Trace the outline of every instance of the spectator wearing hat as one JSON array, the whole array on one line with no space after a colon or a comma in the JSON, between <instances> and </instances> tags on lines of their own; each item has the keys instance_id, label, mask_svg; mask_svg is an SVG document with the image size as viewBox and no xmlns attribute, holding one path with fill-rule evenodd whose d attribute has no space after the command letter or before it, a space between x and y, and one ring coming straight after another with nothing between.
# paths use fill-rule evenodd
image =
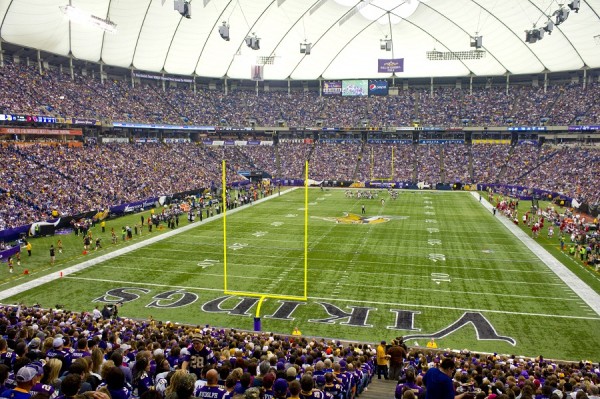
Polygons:
<instances>
[{"instance_id":1,"label":"spectator wearing hat","mask_svg":"<svg viewBox=\"0 0 600 399\"><path fill-rule=\"evenodd\" d=\"M28 349L28 357L32 358L33 359L38 359L42 357L42 353L40 348L41 344L41 342L40 338L36 337L29 342Z\"/></svg>"},{"instance_id":2,"label":"spectator wearing hat","mask_svg":"<svg viewBox=\"0 0 600 399\"><path fill-rule=\"evenodd\" d=\"M214 369L210 369L206 374L206 385L196 390L195 395L196 397L203 398L222 399L228 391L218 386L218 372Z\"/></svg>"},{"instance_id":3,"label":"spectator wearing hat","mask_svg":"<svg viewBox=\"0 0 600 399\"><path fill-rule=\"evenodd\" d=\"M56 336L53 341L52 348L46 352L46 358L51 359L56 358L62 361L61 375L62 374L69 369L71 362L71 358L70 353L64 350L64 342L62 336Z\"/></svg>"},{"instance_id":4,"label":"spectator wearing hat","mask_svg":"<svg viewBox=\"0 0 600 399\"><path fill-rule=\"evenodd\" d=\"M386 341L383 339L376 349L376 356L377 373L378 379L381 379L382 374L387 381L388 378L388 361L389 357L386 350Z\"/></svg>"},{"instance_id":5,"label":"spectator wearing hat","mask_svg":"<svg viewBox=\"0 0 600 399\"><path fill-rule=\"evenodd\" d=\"M15 379L17 384L16 388L7 390L2 393L0 397L4 398L17 399L27 399L31 398L31 390L36 383L37 371L34 367L24 366L19 369L16 375Z\"/></svg>"},{"instance_id":6,"label":"spectator wearing hat","mask_svg":"<svg viewBox=\"0 0 600 399\"><path fill-rule=\"evenodd\" d=\"M455 392L452 377L454 373L455 367L454 361L450 358L444 358L440 363L438 368L434 367L430 368L423 379L426 389L426 399L461 399L467 395L466 392L456 396Z\"/></svg>"},{"instance_id":7,"label":"spectator wearing hat","mask_svg":"<svg viewBox=\"0 0 600 399\"><path fill-rule=\"evenodd\" d=\"M274 382L273 389L273 391L275 395L274 398L279 399L286 398L287 396L289 384L288 383L285 379L279 378Z\"/></svg>"},{"instance_id":8,"label":"spectator wearing hat","mask_svg":"<svg viewBox=\"0 0 600 399\"><path fill-rule=\"evenodd\" d=\"M205 365L214 363L214 355L211 349L207 347L203 341L202 336L198 335L194 335L192 338L192 345L188 348L189 354L185 356L182 365L182 370L187 370L191 373L194 373L199 379L201 374L202 369Z\"/></svg>"}]
</instances>

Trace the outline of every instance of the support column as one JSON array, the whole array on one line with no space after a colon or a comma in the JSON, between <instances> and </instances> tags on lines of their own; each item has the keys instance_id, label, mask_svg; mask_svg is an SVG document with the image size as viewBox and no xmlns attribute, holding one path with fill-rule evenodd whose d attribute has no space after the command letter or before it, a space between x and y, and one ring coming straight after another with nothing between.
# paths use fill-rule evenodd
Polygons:
<instances>
[{"instance_id":1,"label":"support column","mask_svg":"<svg viewBox=\"0 0 600 399\"><path fill-rule=\"evenodd\" d=\"M473 77L471 74L469 84L469 95L472 95L473 87Z\"/></svg>"},{"instance_id":2,"label":"support column","mask_svg":"<svg viewBox=\"0 0 600 399\"><path fill-rule=\"evenodd\" d=\"M40 75L44 74L43 73L41 57L41 53L40 50L37 50L37 60L39 72Z\"/></svg>"},{"instance_id":3,"label":"support column","mask_svg":"<svg viewBox=\"0 0 600 399\"><path fill-rule=\"evenodd\" d=\"M73 61L72 55L70 55L69 60L69 64L71 80L74 80L74 76Z\"/></svg>"},{"instance_id":4,"label":"support column","mask_svg":"<svg viewBox=\"0 0 600 399\"><path fill-rule=\"evenodd\" d=\"M434 80L432 76L430 79L430 97L433 97L433 80Z\"/></svg>"}]
</instances>

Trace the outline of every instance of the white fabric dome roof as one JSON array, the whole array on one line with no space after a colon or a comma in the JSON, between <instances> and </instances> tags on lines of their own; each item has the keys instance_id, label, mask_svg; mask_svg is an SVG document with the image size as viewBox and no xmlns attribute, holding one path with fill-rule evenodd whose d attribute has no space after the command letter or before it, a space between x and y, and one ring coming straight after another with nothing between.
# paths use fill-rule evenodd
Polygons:
<instances>
[{"instance_id":1,"label":"white fabric dome roof","mask_svg":"<svg viewBox=\"0 0 600 399\"><path fill-rule=\"evenodd\" d=\"M567 20L535 44L525 43L525 30L543 26L558 6L554 0L388 0L191 0L192 18L186 19L173 9L173 0L125 0L0 0L0 37L4 41L82 60L148 71L220 78L224 77L249 79L251 66L257 63L257 56L273 57L273 64L264 67L264 78L301 80L359 78L390 78L391 74L377 72L377 58L404 58L404 72L396 73L396 77L490 76L563 71L600 67L600 22L600 0L582 0L578 14L572 10ZM472 60L429 61L425 51L469 51L470 36L483 35L484 58ZM71 22L59 8L68 4L95 16L109 19L117 24L117 33L109 33L95 27ZM254 31L260 39L260 51L247 48L244 39ZM230 41L224 41L217 31L223 20L230 24ZM387 34L393 41L393 51L380 50L380 42ZM313 45L311 55L300 54L299 45L305 40Z\"/></svg>"}]
</instances>

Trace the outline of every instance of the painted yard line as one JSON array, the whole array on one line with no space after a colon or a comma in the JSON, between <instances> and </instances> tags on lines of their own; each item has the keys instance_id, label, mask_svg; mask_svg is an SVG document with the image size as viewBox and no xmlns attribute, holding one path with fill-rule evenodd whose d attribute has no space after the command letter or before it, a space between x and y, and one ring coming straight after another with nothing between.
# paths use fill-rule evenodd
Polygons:
<instances>
[{"instance_id":1,"label":"painted yard line","mask_svg":"<svg viewBox=\"0 0 600 399\"><path fill-rule=\"evenodd\" d=\"M533 253L541 259L547 266L551 270L575 293L594 310L596 314L600 315L600 295L579 278L564 265L550 254L550 253L504 216L500 214L496 218L509 230L525 245L530 248ZM486 200L482 198L481 204L491 212L493 209L492 205ZM473 197L477 199L476 193L472 192Z\"/></svg>"},{"instance_id":2,"label":"painted yard line","mask_svg":"<svg viewBox=\"0 0 600 399\"><path fill-rule=\"evenodd\" d=\"M308 299L327 301L334 301L348 303L359 303L379 305L401 306L423 308L477 312L482 312L517 315L554 318L600 321L600 317L591 317L537 313L518 312L501 310L475 309L469 308L440 306L419 304L399 303L378 301L360 300L341 298L313 297L309 295ZM131 285L146 286L166 288L178 288L193 291L201 291L219 292L223 293L223 289L180 286L165 284L151 283L124 281L120 281L104 279L99 279L68 276L67 279L125 284L123 285Z\"/></svg>"},{"instance_id":3,"label":"painted yard line","mask_svg":"<svg viewBox=\"0 0 600 399\"><path fill-rule=\"evenodd\" d=\"M507 273L520 273L518 274L531 273L540 274L557 281L562 281L559 279L554 279L555 275L551 270L531 270L527 271L519 269L507 269L491 270L487 267L453 266L444 265L444 269L449 269L464 270L469 272L482 270L480 271ZM382 266L389 275L390 265L396 269L402 268L412 270L411 267L418 267L422 269L440 269L438 264L427 265L412 263L403 263L399 265L394 262L382 262L361 260L352 266L357 268L357 264L374 265ZM321 261L329 264L328 270L331 272L344 271L348 266L348 260L338 260L322 258L318 259L313 258L309 258L309 262L313 264ZM271 258L280 260L285 259L297 260L297 257L290 257L271 255L249 254L238 254L245 259L253 257L258 257L262 259ZM197 263L199 260L190 260L175 258L153 256L147 260L172 261L192 263ZM251 265L260 268L272 268L275 266L266 266L263 264L252 264L245 262L241 264L229 261L228 264L235 265ZM360 274L381 276L381 272L367 272L354 270L353 273ZM203 256L212 256L219 258L222 253L211 253L203 252ZM342 264L340 269L330 267L332 263L340 263ZM284 264L284 270L289 268L290 270L294 268ZM122 258L123 262L128 263L127 258ZM114 262L120 262L122 259L118 259ZM161 252L167 252L170 251L166 249ZM565 285L561 282L560 285Z\"/></svg>"},{"instance_id":4,"label":"painted yard line","mask_svg":"<svg viewBox=\"0 0 600 399\"><path fill-rule=\"evenodd\" d=\"M452 280L457 280L466 281L472 283L483 283L487 282L512 285L515 284L550 286L558 286L558 288L568 290L562 281L557 283L516 281L512 280L486 279L451 277ZM146 267L134 267L102 265L101 267L122 270L129 270L145 272L153 272L164 273L164 269L150 269ZM431 279L431 273L419 274L387 273L387 276L391 278L395 277L402 278L420 278ZM230 267L240 266L242 268L252 267L254 269L268 269L273 270L276 266L267 266L263 264L239 263L227 262ZM182 271L170 270L169 274L181 274L198 276L199 270L195 267L194 270ZM381 273L369 272L353 271L353 274L358 274L370 276L381 276ZM200 276L223 277L223 273L210 273L202 272ZM246 274L240 275L233 274L233 277L240 278L257 278L264 281L265 277L246 277ZM286 269L279 274L286 275L294 268ZM332 270L330 269L323 273L327 276L331 275ZM326 277L323 282L318 281L314 282L328 284ZM185 262L197 264L197 260ZM342 273L347 274L347 270L338 270ZM157 259L157 258L147 259L147 262ZM572 294L570 290L565 294ZM298 272L303 272L303 270L298 269ZM299 280L288 280L297 282ZM381 286L372 286L375 288ZM159 258L157 260L165 260ZM303 279L298 282L303 282Z\"/></svg>"},{"instance_id":5,"label":"painted yard line","mask_svg":"<svg viewBox=\"0 0 600 399\"><path fill-rule=\"evenodd\" d=\"M505 269L492 270L488 267L454 266L445 265L444 269L453 269L471 271L479 270L506 273L530 273L550 275L555 278L555 274L549 269L537 270ZM337 269L329 267L329 271L343 271L348 265L348 260L341 260L322 258L314 258L310 257L308 261L313 263L321 261L329 264L336 263L342 263L342 269ZM253 257L258 257L262 259L268 258L279 259L287 259L296 260L298 257L290 257L273 255L251 254L238 254L246 259ZM398 267L399 265L394 262L386 262L361 260L359 264L377 265L385 267L386 273L391 269L387 268L390 266ZM410 267L415 266L424 269L429 268L438 270L439 265L427 265L412 263L407 263L403 262L400 266L405 267ZM161 257L153 256L149 259L195 263L199 260L190 260L175 258ZM209 252L203 252L203 256L220 257L222 252L215 253ZM353 271L356 273L370 275L381 275L380 272L371 272ZM270 268L273 266L266 266L259 264L255 267L266 267ZM165 249L161 252L168 252L173 250ZM235 262L228 262L228 264L237 265ZM189 252L187 251L177 251L175 252ZM129 262L124 258L122 259L126 262ZM559 278L555 281L561 281ZM196 250L191 252L197 253Z\"/></svg>"},{"instance_id":6,"label":"painted yard line","mask_svg":"<svg viewBox=\"0 0 600 399\"><path fill-rule=\"evenodd\" d=\"M543 266L545 265L538 258L518 259L494 258L483 255L476 257L446 257L446 260L473 260L480 264L483 261L493 261L517 263L529 263L534 262ZM251 246L252 249L280 250L285 252L298 251L303 250L298 248L274 247L268 245L266 246ZM166 252L164 251L192 253L198 253L198 250L175 249L163 248L150 248L149 251ZM371 257L375 257L379 256L384 258L389 257L383 252L362 252L357 255L363 255ZM420 253L426 253L426 251L433 251L440 248L431 246L414 248ZM331 244L327 243L328 247L323 249L310 249L310 252L326 253L331 254ZM203 243L203 248L219 248L218 244L209 244ZM396 257L404 257L415 258L415 254L410 253L396 255ZM354 250L338 251L337 254L356 254ZM236 252L243 256L247 256L242 252ZM388 246L391 248L397 248L397 246ZM428 256L422 255L425 259ZM246 241L244 240L236 240L239 241ZM223 251L217 251L220 253ZM252 256L252 254L247 255Z\"/></svg>"},{"instance_id":7,"label":"painted yard line","mask_svg":"<svg viewBox=\"0 0 600 399\"><path fill-rule=\"evenodd\" d=\"M423 240L420 240L421 245L413 246L403 245L401 249L412 252L421 253L426 250L437 248L442 249L447 253L457 252L458 253L469 253L481 254L483 249L470 249L449 248L444 245L422 245ZM269 243L282 243L285 245L277 246L268 245L268 248L273 250L292 251L299 251L304 249L293 246L297 245L297 239L293 240L281 240L269 238ZM508 254L516 254L515 258L502 258L502 260L510 262L522 262L533 261L540 262L536 256L528 259L521 259L525 255L531 255L530 251L508 251L502 250L498 252L503 255ZM253 245L254 241L263 244L265 241L264 237L252 238L252 233L248 233L234 239L228 236L228 242L244 241L250 244L254 248L265 248L267 247ZM363 237L352 243L347 240L336 241L330 240L325 244L337 246L339 244L349 245L352 244L361 248L365 246L366 241ZM216 243L203 243L203 247L209 247L222 248L222 244ZM387 249L385 248L397 249L397 244L383 245L378 243L378 248ZM197 241L184 242L177 243L178 245L187 246L197 244ZM197 250L175 249L167 249L172 251L187 252L197 252ZM317 245L320 240L313 239L311 243L309 239L309 246ZM153 251L161 251L165 248L154 248ZM498 258L486 257L485 260L494 260ZM368 237L373 240L377 240L376 238ZM403 238L402 243L407 242ZM483 248L488 249L486 244ZM276 231L275 234L280 234ZM443 244L446 244L446 239Z\"/></svg>"},{"instance_id":8,"label":"painted yard line","mask_svg":"<svg viewBox=\"0 0 600 399\"><path fill-rule=\"evenodd\" d=\"M223 217L224 212L208 219L184 226L129 246L100 256L64 269L7 289L0 292L0 301L55 280L72 273L77 272L106 261L128 253L193 229L204 224L212 222ZM227 214L236 213L245 209L251 209L251 206L244 206L228 211ZM263 198L253 203L258 204L280 196L273 195L272 194L272 196ZM298 188L291 188L284 191L284 194L295 190Z\"/></svg>"}]
</instances>

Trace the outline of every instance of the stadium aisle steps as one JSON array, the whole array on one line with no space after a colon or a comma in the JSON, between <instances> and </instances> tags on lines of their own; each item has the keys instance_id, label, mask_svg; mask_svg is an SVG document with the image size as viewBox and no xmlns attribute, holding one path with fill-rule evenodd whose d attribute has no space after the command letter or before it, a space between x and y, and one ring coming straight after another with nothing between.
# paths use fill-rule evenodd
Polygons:
<instances>
[{"instance_id":1,"label":"stadium aisle steps","mask_svg":"<svg viewBox=\"0 0 600 399\"><path fill-rule=\"evenodd\" d=\"M388 380L378 380L375 375L368 387L368 390L362 393L359 398L362 399L393 399L397 382Z\"/></svg>"}]
</instances>

